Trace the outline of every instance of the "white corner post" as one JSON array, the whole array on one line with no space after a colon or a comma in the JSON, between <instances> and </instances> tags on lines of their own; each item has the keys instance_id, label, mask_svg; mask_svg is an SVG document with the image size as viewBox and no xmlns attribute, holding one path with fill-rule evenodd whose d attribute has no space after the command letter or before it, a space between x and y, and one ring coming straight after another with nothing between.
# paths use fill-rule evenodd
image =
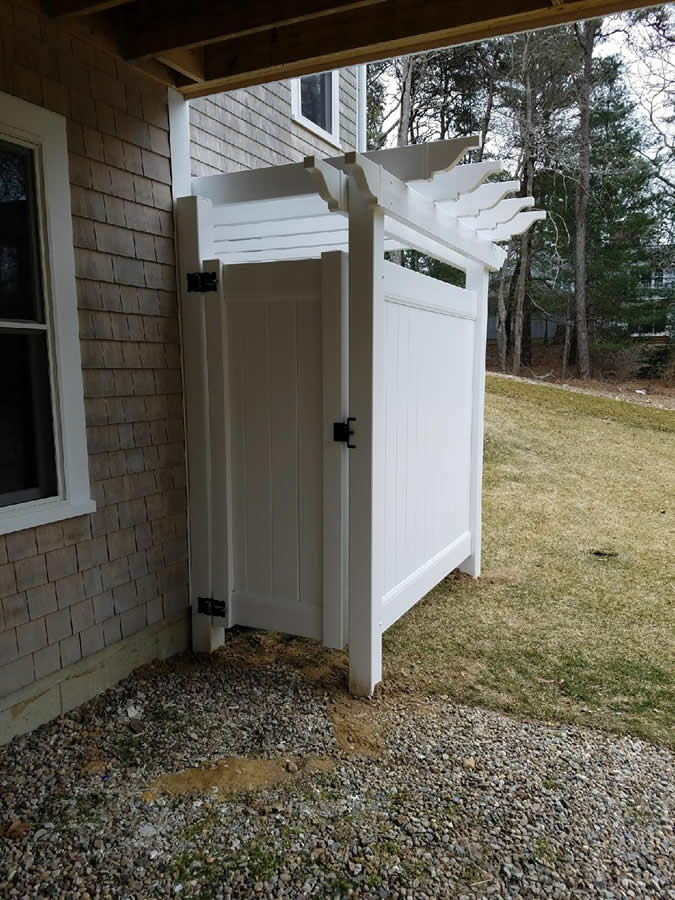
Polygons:
<instances>
[{"instance_id":1,"label":"white corner post","mask_svg":"<svg viewBox=\"0 0 675 900\"><path fill-rule=\"evenodd\" d=\"M189 118L189 103L182 94L169 86L168 93L169 135L172 187L172 194L174 199L191 195L190 123Z\"/></svg>"},{"instance_id":2,"label":"white corner post","mask_svg":"<svg viewBox=\"0 0 675 900\"><path fill-rule=\"evenodd\" d=\"M466 268L466 288L475 292L477 304L477 312L474 333L471 423L471 446L469 514L471 538L471 554L459 567L461 571L474 577L479 577L481 570L482 504L485 382L488 305L489 270L484 266L477 263L469 263Z\"/></svg>"},{"instance_id":3,"label":"white corner post","mask_svg":"<svg viewBox=\"0 0 675 900\"><path fill-rule=\"evenodd\" d=\"M384 527L383 467L375 462L384 459L384 426L383 415L384 377L382 355L383 338L384 214L361 193L355 176L351 174L349 182L349 415L355 417L353 442L357 447L349 451L349 691L356 696L370 696L382 676L382 626L383 568L382 564Z\"/></svg>"},{"instance_id":4,"label":"white corner post","mask_svg":"<svg viewBox=\"0 0 675 900\"><path fill-rule=\"evenodd\" d=\"M202 261L210 256L211 202L201 197L187 196L177 199L175 207L178 253L178 277L183 358L183 378L188 469L188 503L190 598L192 613L192 649L198 652L209 652L222 644L224 637L223 627L213 625L211 618L197 613L198 597L212 597L212 554L211 505L213 501L211 489L211 447L207 353L205 295L187 292L186 273L202 272Z\"/></svg>"}]
</instances>

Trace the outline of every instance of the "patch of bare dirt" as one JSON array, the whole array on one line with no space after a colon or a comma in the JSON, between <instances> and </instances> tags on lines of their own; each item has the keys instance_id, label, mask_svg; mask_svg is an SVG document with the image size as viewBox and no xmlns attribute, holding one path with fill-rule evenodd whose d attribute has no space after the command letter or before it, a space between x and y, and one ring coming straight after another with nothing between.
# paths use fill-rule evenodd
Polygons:
<instances>
[{"instance_id":1,"label":"patch of bare dirt","mask_svg":"<svg viewBox=\"0 0 675 900\"><path fill-rule=\"evenodd\" d=\"M162 775L144 791L143 798L146 803L153 803L161 794L178 795L197 793L209 794L215 792L226 794L257 791L290 782L306 773L331 771L335 766L335 761L326 757L295 758L290 760L230 757L214 762L207 763L202 766Z\"/></svg>"},{"instance_id":2,"label":"patch of bare dirt","mask_svg":"<svg viewBox=\"0 0 675 900\"><path fill-rule=\"evenodd\" d=\"M357 753L375 759L380 758L384 753L386 746L373 702L358 700L345 695L335 697L329 708L329 714L334 726L337 744L343 751L351 755Z\"/></svg>"},{"instance_id":3,"label":"patch of bare dirt","mask_svg":"<svg viewBox=\"0 0 675 900\"><path fill-rule=\"evenodd\" d=\"M493 568L484 570L481 576L481 580L483 583L499 585L500 584L516 584L523 580L523 570L515 567L495 567Z\"/></svg>"},{"instance_id":4,"label":"patch of bare dirt","mask_svg":"<svg viewBox=\"0 0 675 900\"><path fill-rule=\"evenodd\" d=\"M348 662L346 653L324 648L314 641L287 635L255 631L241 628L234 628L226 635L226 643L215 654L224 662L249 667L277 664L284 665L299 672L318 688L329 692L346 689L348 681Z\"/></svg>"}]
</instances>

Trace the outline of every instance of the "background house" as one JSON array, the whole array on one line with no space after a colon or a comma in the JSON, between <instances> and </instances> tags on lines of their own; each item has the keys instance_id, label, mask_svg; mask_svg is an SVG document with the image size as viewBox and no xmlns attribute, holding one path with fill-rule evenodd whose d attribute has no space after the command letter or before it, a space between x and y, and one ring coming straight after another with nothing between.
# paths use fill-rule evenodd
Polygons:
<instances>
[{"instance_id":1,"label":"background house","mask_svg":"<svg viewBox=\"0 0 675 900\"><path fill-rule=\"evenodd\" d=\"M172 138L166 86L89 42L87 34L49 20L36 4L2 0L0 7L0 364L4 389L0 398L0 735L2 742L85 701L147 660L177 652L189 645L186 492L183 409L172 206ZM190 109L190 145L194 175L300 160L308 153L327 155L356 147L358 125L356 68L199 99Z\"/></svg>"}]
</instances>

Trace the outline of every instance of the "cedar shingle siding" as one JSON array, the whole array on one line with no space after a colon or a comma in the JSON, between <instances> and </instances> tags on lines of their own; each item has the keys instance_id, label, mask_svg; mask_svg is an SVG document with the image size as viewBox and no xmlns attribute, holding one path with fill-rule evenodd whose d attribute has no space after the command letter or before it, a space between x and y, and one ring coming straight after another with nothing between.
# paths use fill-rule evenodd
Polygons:
<instances>
[{"instance_id":1,"label":"cedar shingle siding","mask_svg":"<svg viewBox=\"0 0 675 900\"><path fill-rule=\"evenodd\" d=\"M0 4L0 90L67 116L73 222L91 487L98 510L93 514L0 537L0 694L5 695L185 608L188 602L184 442L174 252L166 90L115 58L69 35L29 5L11 5L3 0Z\"/></svg>"},{"instance_id":2,"label":"cedar shingle siding","mask_svg":"<svg viewBox=\"0 0 675 900\"><path fill-rule=\"evenodd\" d=\"M0 696L5 696L118 641L185 610L188 603L187 530L184 439L166 88L48 20L30 0L0 0L0 90L67 117L73 230L91 489L98 508L93 514L0 537ZM338 150L291 121L290 86L286 81L195 101L191 106L193 175L297 161L307 154L334 155ZM356 138L356 73L346 68L340 75L340 138L344 150L354 148Z\"/></svg>"},{"instance_id":3,"label":"cedar shingle siding","mask_svg":"<svg viewBox=\"0 0 675 900\"><path fill-rule=\"evenodd\" d=\"M305 155L335 156L340 152L336 147L315 135L291 119L291 91L289 81L284 81L215 95L190 102L192 174L198 176L300 161ZM356 148L357 96L357 81L355 68L340 70L340 144L345 151Z\"/></svg>"}]
</instances>

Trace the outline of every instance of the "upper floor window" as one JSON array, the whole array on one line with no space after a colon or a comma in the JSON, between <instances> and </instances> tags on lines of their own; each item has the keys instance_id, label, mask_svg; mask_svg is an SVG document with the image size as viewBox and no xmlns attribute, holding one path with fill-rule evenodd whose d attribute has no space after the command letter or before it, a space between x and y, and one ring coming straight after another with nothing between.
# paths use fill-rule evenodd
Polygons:
<instances>
[{"instance_id":1,"label":"upper floor window","mask_svg":"<svg viewBox=\"0 0 675 900\"><path fill-rule=\"evenodd\" d=\"M292 117L297 122L324 139L339 147L339 71L334 71L304 76L292 80L291 85Z\"/></svg>"},{"instance_id":2,"label":"upper floor window","mask_svg":"<svg viewBox=\"0 0 675 900\"><path fill-rule=\"evenodd\" d=\"M0 92L0 385L0 534L93 511L95 505L90 499L76 298L65 121L61 116Z\"/></svg>"}]
</instances>

